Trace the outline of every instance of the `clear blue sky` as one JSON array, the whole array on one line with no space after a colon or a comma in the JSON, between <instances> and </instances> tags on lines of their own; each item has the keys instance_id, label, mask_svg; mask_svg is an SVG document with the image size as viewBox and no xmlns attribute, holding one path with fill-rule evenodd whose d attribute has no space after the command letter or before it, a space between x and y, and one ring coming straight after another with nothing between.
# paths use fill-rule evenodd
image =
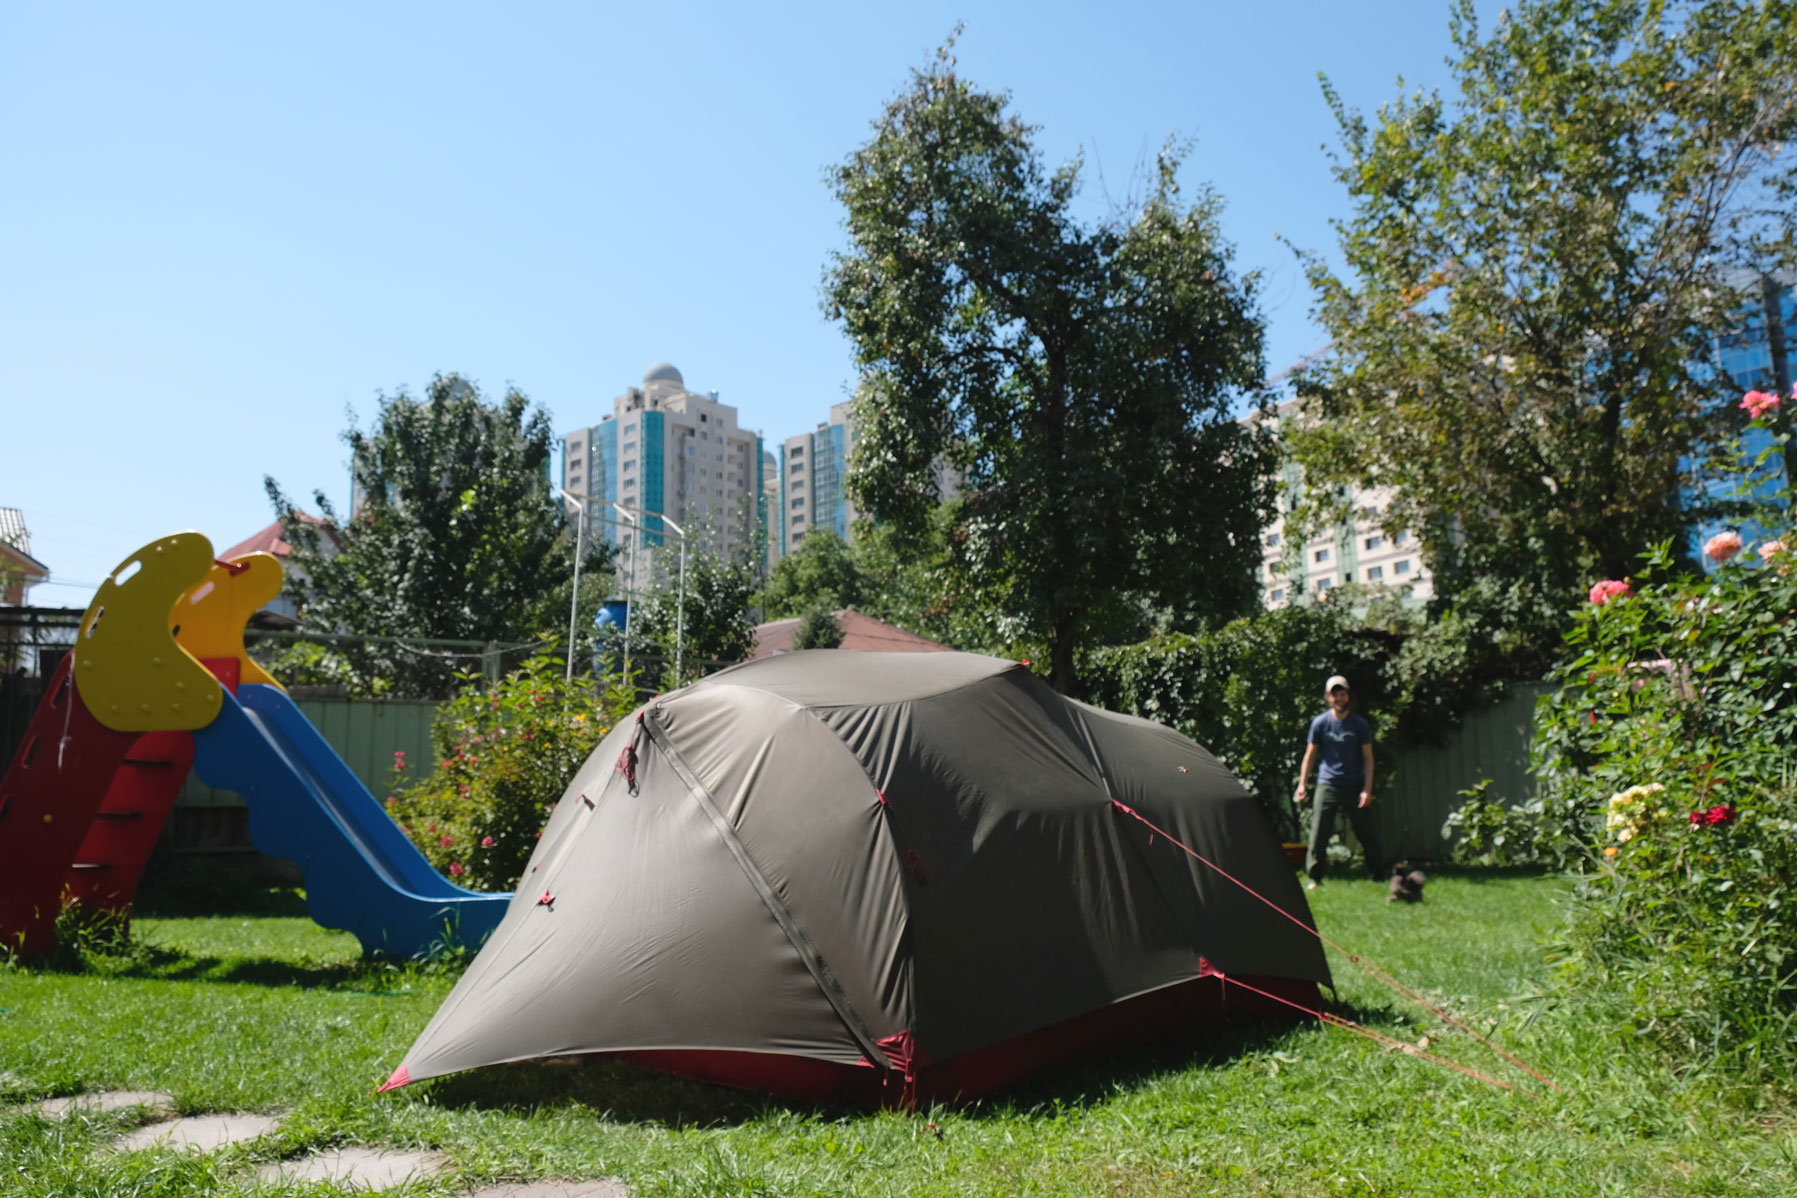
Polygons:
<instances>
[{"instance_id":1,"label":"clear blue sky","mask_svg":"<svg viewBox=\"0 0 1797 1198\"><path fill-rule=\"evenodd\" d=\"M58 583L33 592L38 604L84 606L95 582L142 542L195 527L224 549L272 520L260 480L271 473L292 493L347 499L346 408L368 421L378 393L458 370L495 394L512 382L553 413L557 432L593 422L655 361L673 361L694 390L715 390L772 440L815 426L852 376L848 344L818 309L819 272L843 233L822 173L864 141L880 107L961 19L960 73L981 87L1008 89L1051 163L1084 151L1086 211L1096 216L1129 193L1131 176L1172 132L1194 139L1184 178L1219 190L1239 269L1261 271L1271 371L1320 345L1302 278L1276 234L1322 249L1345 205L1320 147L1334 135L1315 77L1326 70L1350 103L1369 112L1407 84L1446 84L1447 0L1392 0L1373 7L1324 2L1115 4L922 2L907 5L255 3L72 4L0 0L0 505L19 507Z\"/></svg>"}]
</instances>

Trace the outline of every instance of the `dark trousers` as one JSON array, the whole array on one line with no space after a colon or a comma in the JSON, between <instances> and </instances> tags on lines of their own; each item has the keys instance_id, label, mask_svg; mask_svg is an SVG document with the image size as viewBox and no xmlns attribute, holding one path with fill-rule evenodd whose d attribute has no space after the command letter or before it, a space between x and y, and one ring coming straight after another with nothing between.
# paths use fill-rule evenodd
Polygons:
<instances>
[{"instance_id":1,"label":"dark trousers","mask_svg":"<svg viewBox=\"0 0 1797 1198\"><path fill-rule=\"evenodd\" d=\"M1358 807L1360 788L1357 784L1351 787L1319 784L1315 787L1313 805L1313 827L1309 842L1305 866L1306 873L1313 881L1322 881L1327 869L1327 847L1334 832L1338 813L1345 813L1349 823L1364 849L1366 867L1374 880L1383 882L1385 864L1379 852L1373 811Z\"/></svg>"}]
</instances>

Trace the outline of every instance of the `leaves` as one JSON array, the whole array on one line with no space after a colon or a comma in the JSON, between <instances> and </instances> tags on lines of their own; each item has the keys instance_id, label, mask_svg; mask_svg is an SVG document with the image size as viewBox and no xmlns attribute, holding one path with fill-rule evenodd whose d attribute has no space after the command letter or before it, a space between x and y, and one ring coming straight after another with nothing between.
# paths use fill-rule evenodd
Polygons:
<instances>
[{"instance_id":1,"label":"leaves","mask_svg":"<svg viewBox=\"0 0 1797 1198\"><path fill-rule=\"evenodd\" d=\"M383 396L371 430L347 429L357 499L349 518L341 519L321 491L314 498L325 518L320 525L305 521L272 477L264 482L292 549L288 589L301 604L303 628L368 636L515 643L551 636L566 626L575 551L574 532L548 483L551 434L548 415L514 387L496 404L485 402L476 386L454 375L434 377L422 401L405 392ZM372 690L379 678L386 693L440 696L453 691L454 660L422 651L367 645L350 661L361 690ZM586 544L583 571L604 571L610 563L606 544Z\"/></svg>"},{"instance_id":2,"label":"leaves","mask_svg":"<svg viewBox=\"0 0 1797 1198\"><path fill-rule=\"evenodd\" d=\"M1176 628L1249 610L1258 599L1259 525L1271 501L1268 437L1233 420L1234 401L1259 384L1262 334L1253 276L1236 278L1217 230L1218 201L1208 193L1186 205L1176 187L1177 153L1165 153L1154 189L1134 212L1093 227L1071 215L1080 164L1049 172L1004 94L979 91L955 74L947 46L882 112L871 140L831 174L852 247L829 261L824 278L825 310L850 335L861 371L849 486L857 507L906 536L923 531L938 508L941 464L961 477L941 585L962 603L990 614L1005 642L1047 644L1055 686L1075 689L1075 648L1138 635L1144 606L1161 609Z\"/></svg>"},{"instance_id":3,"label":"leaves","mask_svg":"<svg viewBox=\"0 0 1797 1198\"><path fill-rule=\"evenodd\" d=\"M1388 489L1387 528L1417 530L1445 601L1507 616L1523 670L1552 656L1560 615L1593 577L1624 577L1639 546L1673 538L1710 498L1689 484L1714 467L1731 423L1712 418L1725 400L1711 339L1736 319L1743 298L1730 269L1791 260L1792 185L1769 155L1797 129L1797 15L1789 3L1638 4L1628 0L1536 0L1519 5L1482 39L1470 3L1455 10L1457 96L1411 93L1381 108L1371 126L1324 84L1342 134L1336 170L1354 209L1338 227L1346 270L1339 275L1320 255L1304 259L1335 354L1302 383L1303 417L1288 422L1288 437L1308 481L1322 491L1344 484Z\"/></svg>"}]
</instances>

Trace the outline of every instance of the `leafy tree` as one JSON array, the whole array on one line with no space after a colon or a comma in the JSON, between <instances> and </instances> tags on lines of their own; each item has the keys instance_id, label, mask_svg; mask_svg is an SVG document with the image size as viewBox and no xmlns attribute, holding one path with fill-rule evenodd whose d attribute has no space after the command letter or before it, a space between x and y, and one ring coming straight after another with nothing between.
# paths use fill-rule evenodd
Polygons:
<instances>
[{"instance_id":1,"label":"leafy tree","mask_svg":"<svg viewBox=\"0 0 1797 1198\"><path fill-rule=\"evenodd\" d=\"M1793 204L1789 167L1772 156L1797 129L1797 10L1788 2L1645 3L1640 0L1524 0L1483 39L1470 0L1460 0L1452 18L1458 98L1415 92L1382 108L1371 126L1323 82L1343 138L1336 171L1354 206L1338 228L1346 270L1339 275L1320 255L1305 260L1335 352L1302 387L1309 400L1285 429L1317 497L1343 484L1390 488L1385 526L1418 533L1442 594L1509 642L1514 660L1536 670L1554 653L1558 618L1594 577L1626 577L1641 545L1675 539L1694 514L1680 508L1681 483L1711 459L1726 428L1708 417L1724 399L1710 344L1743 298L1729 280L1743 266L1790 254ZM1327 501L1312 503L1312 516L1334 519Z\"/></svg>"},{"instance_id":2,"label":"leafy tree","mask_svg":"<svg viewBox=\"0 0 1797 1198\"><path fill-rule=\"evenodd\" d=\"M1143 600L1166 607L1180 624L1247 610L1258 597L1259 527L1270 502L1267 438L1231 418L1232 400L1262 377L1262 324L1254 309L1255 278L1235 278L1217 230L1218 199L1207 192L1188 207L1176 186L1177 152L1163 153L1151 192L1133 211L1091 227L1072 214L1080 163L1049 172L1006 95L980 91L956 76L950 43L881 113L871 140L832 173L852 244L828 263L824 308L850 336L863 377L856 399L858 430L848 484L858 508L906 533L922 528L939 497L936 466L945 460L964 478L943 585L984 615L995 640L1046 644L1055 687L1078 690L1074 652L1133 622Z\"/></svg>"},{"instance_id":3,"label":"leafy tree","mask_svg":"<svg viewBox=\"0 0 1797 1198\"><path fill-rule=\"evenodd\" d=\"M645 594L634 600L630 628L633 657L640 657L655 676L648 662L653 658L668 689L681 686L718 669L745 660L755 644L755 626L748 611L756 580L750 567L701 550L688 556L683 599L677 574L671 569Z\"/></svg>"},{"instance_id":4,"label":"leafy tree","mask_svg":"<svg viewBox=\"0 0 1797 1198\"><path fill-rule=\"evenodd\" d=\"M826 606L819 604L808 609L803 613L799 627L795 631L791 644L794 650L817 649L832 649L840 647L844 638L844 632L833 611Z\"/></svg>"},{"instance_id":5,"label":"leafy tree","mask_svg":"<svg viewBox=\"0 0 1797 1198\"><path fill-rule=\"evenodd\" d=\"M868 597L869 588L855 551L831 529L819 529L811 531L799 546L780 560L771 572L759 598L767 620L796 617L812 606L860 608Z\"/></svg>"},{"instance_id":6,"label":"leafy tree","mask_svg":"<svg viewBox=\"0 0 1797 1198\"><path fill-rule=\"evenodd\" d=\"M343 434L350 449L358 504L347 520L340 517L322 491L313 495L324 523L306 522L272 476L264 482L280 517L304 586L294 584L304 627L370 636L511 643L551 639L565 632L575 552L575 532L547 480L551 433L548 414L512 387L498 404L485 402L476 386L452 374L434 376L423 400L404 391L382 396L371 430L352 427ZM454 671L474 664L422 650L369 643L356 648L350 662L364 688L377 676L392 682L392 693L451 694ZM597 539L585 547L584 573L608 568L608 548ZM594 605L602 588L590 588Z\"/></svg>"}]
</instances>

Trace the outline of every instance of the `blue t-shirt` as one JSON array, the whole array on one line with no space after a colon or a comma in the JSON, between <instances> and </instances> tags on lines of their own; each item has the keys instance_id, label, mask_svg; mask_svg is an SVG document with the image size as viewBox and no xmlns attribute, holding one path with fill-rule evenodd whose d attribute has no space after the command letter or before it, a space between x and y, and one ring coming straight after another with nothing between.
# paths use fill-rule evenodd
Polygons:
<instances>
[{"instance_id":1,"label":"blue t-shirt","mask_svg":"<svg viewBox=\"0 0 1797 1198\"><path fill-rule=\"evenodd\" d=\"M1363 784L1363 746L1372 744L1372 733L1369 725L1363 717L1351 711L1342 719L1327 711L1315 717L1310 727L1308 742L1319 747L1320 762L1317 781L1318 786L1342 786L1358 790Z\"/></svg>"}]
</instances>

